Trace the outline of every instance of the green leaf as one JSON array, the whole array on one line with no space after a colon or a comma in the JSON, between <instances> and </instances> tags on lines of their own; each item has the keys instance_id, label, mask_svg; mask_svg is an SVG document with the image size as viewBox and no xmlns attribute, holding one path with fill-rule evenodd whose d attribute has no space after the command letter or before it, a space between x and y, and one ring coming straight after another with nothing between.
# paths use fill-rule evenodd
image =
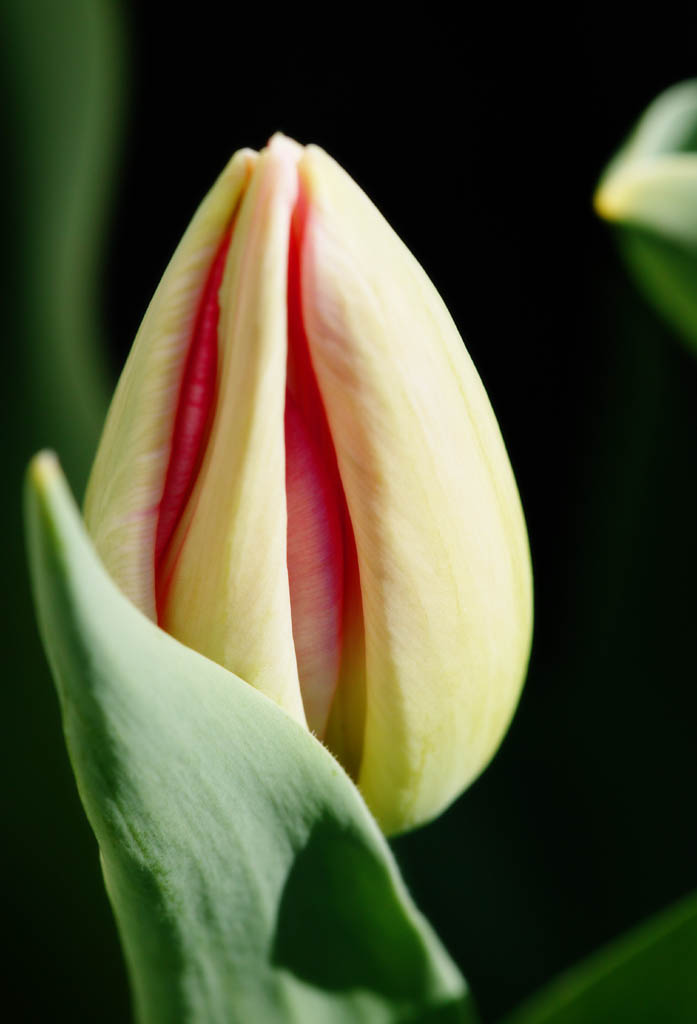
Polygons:
<instances>
[{"instance_id":1,"label":"green leaf","mask_svg":"<svg viewBox=\"0 0 697 1024\"><path fill-rule=\"evenodd\" d=\"M597 212L620 229L621 250L637 283L664 318L697 350L697 166L697 80L691 80L672 87L656 99L644 113L627 141L609 164L600 181L594 200Z\"/></svg>"},{"instance_id":2,"label":"green leaf","mask_svg":"<svg viewBox=\"0 0 697 1024\"><path fill-rule=\"evenodd\" d=\"M97 559L54 456L42 453L32 461L27 479L26 504L29 553L41 629L60 698L67 744L84 807L99 843L106 885L117 921L132 982L136 1016L141 1022L303 1022L398 1021L471 1022L476 1019L463 979L409 898L387 845L355 787L325 748L272 702L226 670L180 644L151 623L117 590Z\"/></svg>"},{"instance_id":3,"label":"green leaf","mask_svg":"<svg viewBox=\"0 0 697 1024\"><path fill-rule=\"evenodd\" d=\"M548 988L506 1019L505 1024L642 1024L687 1024L697 1020L697 893L655 917L555 980Z\"/></svg>"}]
</instances>

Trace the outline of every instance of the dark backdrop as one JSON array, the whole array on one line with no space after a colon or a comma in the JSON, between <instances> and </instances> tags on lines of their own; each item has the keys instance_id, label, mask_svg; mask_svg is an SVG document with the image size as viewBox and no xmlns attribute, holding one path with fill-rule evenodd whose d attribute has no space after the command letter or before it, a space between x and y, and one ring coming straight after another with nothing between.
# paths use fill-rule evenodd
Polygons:
<instances>
[{"instance_id":1,"label":"dark backdrop","mask_svg":"<svg viewBox=\"0 0 697 1024\"><path fill-rule=\"evenodd\" d=\"M609 230L594 218L590 198L602 166L645 106L661 89L697 71L692 38L667 15L612 31L602 12L547 17L468 14L457 28L438 4L385 20L348 6L325 6L323 13L258 5L251 11L201 1L176 16L167 4L127 3L129 66L124 139L101 280L104 323L116 376L162 270L199 200L234 149L261 146L276 129L326 148L365 189L425 267L448 304L487 387L507 443L527 516L536 579L536 634L528 683L511 731L490 769L439 821L393 844L411 890L473 986L485 1020L491 1021L560 970L697 884L697 839L694 824L695 660L694 581L697 564L697 364L636 294L619 262ZM24 783L9 782L10 990L22 998L27 1020L53 1019L72 1004L69 1019L98 1019L123 1021L128 1005L124 974L90 832L81 815L60 738L57 708L46 683L32 697L43 708L45 748L15 743L13 767ZM32 852L12 853L20 827ZM32 833L27 840L26 801L33 802Z\"/></svg>"}]
</instances>

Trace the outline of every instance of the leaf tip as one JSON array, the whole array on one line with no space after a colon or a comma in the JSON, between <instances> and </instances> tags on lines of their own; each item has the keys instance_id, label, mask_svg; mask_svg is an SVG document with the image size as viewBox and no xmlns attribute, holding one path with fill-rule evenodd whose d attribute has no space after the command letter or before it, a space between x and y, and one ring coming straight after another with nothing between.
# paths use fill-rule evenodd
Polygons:
<instances>
[{"instance_id":1,"label":"leaf tip","mask_svg":"<svg viewBox=\"0 0 697 1024\"><path fill-rule=\"evenodd\" d=\"M53 483L61 477L61 470L59 460L55 452L46 448L38 452L30 461L27 472L27 480L38 492L43 492Z\"/></svg>"},{"instance_id":2,"label":"leaf tip","mask_svg":"<svg viewBox=\"0 0 697 1024\"><path fill-rule=\"evenodd\" d=\"M593 196L593 207L596 214L602 219L609 222L617 222L622 220L626 211L627 190L622 188L621 184L617 184L616 176L602 179Z\"/></svg>"}]
</instances>

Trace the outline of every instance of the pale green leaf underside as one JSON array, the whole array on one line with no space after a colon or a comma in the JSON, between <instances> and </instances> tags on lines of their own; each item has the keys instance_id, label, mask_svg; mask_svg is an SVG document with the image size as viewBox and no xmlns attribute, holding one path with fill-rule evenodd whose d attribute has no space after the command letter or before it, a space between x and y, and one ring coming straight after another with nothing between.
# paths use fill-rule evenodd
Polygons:
<instances>
[{"instance_id":1,"label":"pale green leaf underside","mask_svg":"<svg viewBox=\"0 0 697 1024\"><path fill-rule=\"evenodd\" d=\"M475 1016L461 976L408 896L387 846L355 787L323 746L270 701L230 673L165 635L120 594L99 563L54 457L41 454L29 469L26 501L30 560L42 634L58 689L67 744L84 806L99 843L105 877L131 976L137 1018L143 1022L228 1022L475 1021Z\"/></svg>"},{"instance_id":2,"label":"pale green leaf underside","mask_svg":"<svg viewBox=\"0 0 697 1024\"><path fill-rule=\"evenodd\" d=\"M697 895L692 895L676 906L656 916L635 930L567 972L523 1007L506 1019L505 1024L660 1024L686 1024L697 1020Z\"/></svg>"}]
</instances>

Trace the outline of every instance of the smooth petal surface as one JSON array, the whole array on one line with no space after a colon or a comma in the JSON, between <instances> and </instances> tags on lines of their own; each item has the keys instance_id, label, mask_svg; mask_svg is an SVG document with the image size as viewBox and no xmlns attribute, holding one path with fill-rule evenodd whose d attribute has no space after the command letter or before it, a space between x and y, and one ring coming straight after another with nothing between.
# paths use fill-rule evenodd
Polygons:
<instances>
[{"instance_id":1,"label":"smooth petal surface","mask_svg":"<svg viewBox=\"0 0 697 1024\"><path fill-rule=\"evenodd\" d=\"M202 292L211 264L248 180L256 155L245 149L235 155L197 211L175 253L148 308L116 390L89 481L84 508L86 524L104 564L121 590L148 616L156 621L154 548L160 502L162 498L170 456L177 407L188 350Z\"/></svg>"},{"instance_id":2,"label":"smooth petal surface","mask_svg":"<svg viewBox=\"0 0 697 1024\"><path fill-rule=\"evenodd\" d=\"M97 558L54 457L44 454L33 460L28 477L26 503L29 556L41 630L59 695L67 744L83 804L99 844L106 883L120 933L133 988L136 1019L142 1024L228 1024L232 1021L316 1024L405 1024L408 1020L436 1024L474 1024L476 1017L462 977L407 894L388 847L354 785L319 742L268 699L228 671L181 644L150 622L114 585Z\"/></svg>"},{"instance_id":3,"label":"smooth petal surface","mask_svg":"<svg viewBox=\"0 0 697 1024\"><path fill-rule=\"evenodd\" d=\"M297 719L305 722L293 642L286 553L286 513L284 424L287 348L287 316L286 299L290 224L297 193L295 162L300 146L278 137L259 157L236 222L220 293L219 355L220 367L215 414L198 479L172 543L164 573L173 575L160 624L182 642L230 669L279 703Z\"/></svg>"},{"instance_id":4,"label":"smooth petal surface","mask_svg":"<svg viewBox=\"0 0 697 1024\"><path fill-rule=\"evenodd\" d=\"M500 742L517 703L528 658L532 612L530 562L525 528L516 487L500 433L483 387L445 306L419 265L356 184L321 149L307 147L298 167L307 209L302 251L303 313L311 355L328 418L356 542L365 640L365 692L358 681L355 699L365 702L363 744L357 776L360 788L384 829L395 832L435 816L483 769ZM343 714L352 698L350 679L341 681Z\"/></svg>"}]
</instances>

